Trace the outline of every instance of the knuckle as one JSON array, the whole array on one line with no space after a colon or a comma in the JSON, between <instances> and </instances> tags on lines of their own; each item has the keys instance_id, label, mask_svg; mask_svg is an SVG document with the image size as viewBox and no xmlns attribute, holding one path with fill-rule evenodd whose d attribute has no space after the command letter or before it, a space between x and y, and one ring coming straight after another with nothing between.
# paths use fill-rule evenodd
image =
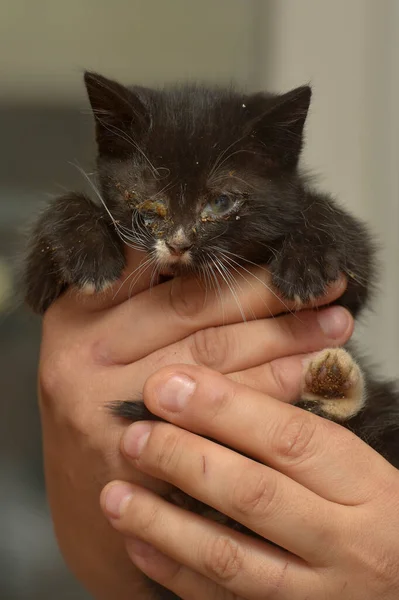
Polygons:
<instances>
[{"instance_id":1,"label":"knuckle","mask_svg":"<svg viewBox=\"0 0 399 600\"><path fill-rule=\"evenodd\" d=\"M157 525L160 515L160 510L158 506L154 503L151 504L147 503L143 508L135 507L134 522L136 526L136 531L140 533L144 538L148 535L151 537L152 532L157 529ZM129 518L128 512L125 517Z\"/></svg>"},{"instance_id":2,"label":"knuckle","mask_svg":"<svg viewBox=\"0 0 399 600\"><path fill-rule=\"evenodd\" d=\"M154 461L156 472L160 474L167 475L177 472L184 450L184 446L183 441L184 433L180 432L168 431L162 433L163 429L169 429L169 426L158 425L160 426L155 427L151 436L150 442L147 446L151 450L151 446L155 445L155 454ZM161 439L158 439L157 432L161 432Z\"/></svg>"},{"instance_id":3,"label":"knuckle","mask_svg":"<svg viewBox=\"0 0 399 600\"><path fill-rule=\"evenodd\" d=\"M59 391L60 387L69 382L69 376L73 368L74 357L68 348L58 348L58 350L47 355L40 361L38 377L39 377L39 387L44 396L51 398Z\"/></svg>"},{"instance_id":4,"label":"knuckle","mask_svg":"<svg viewBox=\"0 0 399 600\"><path fill-rule=\"evenodd\" d=\"M204 298L200 288L197 287L193 288L192 285L188 284L187 289L184 281L180 280L177 285L171 285L168 298L170 307L173 313L181 319L192 319L196 317L204 307Z\"/></svg>"},{"instance_id":5,"label":"knuckle","mask_svg":"<svg viewBox=\"0 0 399 600\"><path fill-rule=\"evenodd\" d=\"M81 337L77 340L63 337L59 335L59 321L63 316L58 314L57 307L50 306L44 317L43 322L42 344L41 349L38 373L38 380L40 391L45 395L50 397L59 393L61 389L70 392L76 385L77 380L76 375L77 371L81 373L84 367L89 363L88 346Z\"/></svg>"},{"instance_id":6,"label":"knuckle","mask_svg":"<svg viewBox=\"0 0 399 600\"><path fill-rule=\"evenodd\" d=\"M273 450L276 456L286 461L294 463L300 463L310 459L316 454L319 448L319 440L317 424L317 420L304 411L296 409L297 414L289 418L282 428L278 428L274 437Z\"/></svg>"},{"instance_id":7,"label":"knuckle","mask_svg":"<svg viewBox=\"0 0 399 600\"><path fill-rule=\"evenodd\" d=\"M276 480L272 473L267 472L267 476L257 465L244 471L243 475L239 479L237 484L233 491L232 500L232 508L236 513L254 518L267 515L274 513L277 505L277 489Z\"/></svg>"},{"instance_id":8,"label":"knuckle","mask_svg":"<svg viewBox=\"0 0 399 600\"><path fill-rule=\"evenodd\" d=\"M327 549L326 552L320 555L320 561L324 561L327 554L327 550L330 553L336 552L336 549L343 546L346 542L346 538L343 537L347 532L337 531L336 523L339 518L338 513L333 512L333 509L330 505L321 510L325 510L324 515L323 526L318 528L318 530L314 532L315 547L322 549Z\"/></svg>"},{"instance_id":9,"label":"knuckle","mask_svg":"<svg viewBox=\"0 0 399 600\"><path fill-rule=\"evenodd\" d=\"M290 382L287 376L287 373L283 366L282 361L276 360L268 363L269 373L270 379L272 383L273 394L279 398L285 399L290 397L292 393Z\"/></svg>"},{"instance_id":10,"label":"knuckle","mask_svg":"<svg viewBox=\"0 0 399 600\"><path fill-rule=\"evenodd\" d=\"M38 377L39 406L42 413L62 424L63 428L69 431L72 436L79 432L86 434L93 429L93 415L88 405L81 401L82 397L81 380L76 377L76 361L72 351L67 349L59 350L44 358L39 364ZM92 435L86 443L95 445L97 441Z\"/></svg>"},{"instance_id":11,"label":"knuckle","mask_svg":"<svg viewBox=\"0 0 399 600\"><path fill-rule=\"evenodd\" d=\"M212 420L223 420L224 414L229 411L230 407L234 404L234 401L236 393L234 386L229 386L227 390L217 394L215 398L212 398L212 402L207 404L208 414L208 418Z\"/></svg>"},{"instance_id":12,"label":"knuckle","mask_svg":"<svg viewBox=\"0 0 399 600\"><path fill-rule=\"evenodd\" d=\"M211 579L224 582L230 581L234 579L240 571L242 563L242 552L236 542L225 536L219 536L210 538L203 551L203 564L205 572Z\"/></svg>"},{"instance_id":13,"label":"knuckle","mask_svg":"<svg viewBox=\"0 0 399 600\"><path fill-rule=\"evenodd\" d=\"M193 336L192 354L194 359L197 364L203 365L217 370L225 364L230 345L225 328L221 327L213 327L197 331Z\"/></svg>"},{"instance_id":14,"label":"knuckle","mask_svg":"<svg viewBox=\"0 0 399 600\"><path fill-rule=\"evenodd\" d=\"M295 330L297 326L297 320L290 315L287 315L279 320L280 333L285 342L285 343L297 345L298 339L298 332Z\"/></svg>"}]
</instances>

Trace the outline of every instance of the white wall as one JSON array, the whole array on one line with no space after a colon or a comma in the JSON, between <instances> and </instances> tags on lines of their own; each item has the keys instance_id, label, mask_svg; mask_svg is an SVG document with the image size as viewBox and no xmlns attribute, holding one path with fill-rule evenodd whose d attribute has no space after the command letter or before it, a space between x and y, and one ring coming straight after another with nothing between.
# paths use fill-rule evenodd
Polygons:
<instances>
[{"instance_id":1,"label":"white wall","mask_svg":"<svg viewBox=\"0 0 399 600\"><path fill-rule=\"evenodd\" d=\"M380 296L375 305L376 313L358 333L371 359L381 362L383 370L394 375L399 375L399 321L398 317L399 295L399 182L398 177L399 155L398 137L399 133L399 79L398 75L399 53L399 3L395 0L333 0L276 0L262 3L264 30L269 30L269 36L262 37L263 45L260 55L265 68L258 68L261 85L277 90L284 90L310 81L315 91L307 131L307 145L304 155L304 163L318 175L321 185L338 196L341 201L357 214L370 222L384 246L381 256L384 267Z\"/></svg>"},{"instance_id":2,"label":"white wall","mask_svg":"<svg viewBox=\"0 0 399 600\"><path fill-rule=\"evenodd\" d=\"M140 82L144 84L186 77L202 78L224 81L233 78L246 84L252 77L253 41L253 0L244 0L2 0L0 4L0 96L44 99L56 95L61 100L77 99L80 103L85 98L80 74L85 68L99 71L128 83Z\"/></svg>"}]
</instances>

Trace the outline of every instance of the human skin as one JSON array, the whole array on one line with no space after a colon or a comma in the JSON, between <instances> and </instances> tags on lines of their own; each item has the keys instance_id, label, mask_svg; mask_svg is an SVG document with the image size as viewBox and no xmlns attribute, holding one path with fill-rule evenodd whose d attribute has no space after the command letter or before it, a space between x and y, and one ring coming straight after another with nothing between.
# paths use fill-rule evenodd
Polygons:
<instances>
[{"instance_id":1,"label":"human skin","mask_svg":"<svg viewBox=\"0 0 399 600\"><path fill-rule=\"evenodd\" d=\"M236 302L228 290L221 286L222 297L210 290L206 292L194 281L177 279L149 290L150 274L144 273L128 295L129 282L119 290L119 285L101 296L83 297L72 289L52 305L44 317L39 374L39 389L46 482L49 502L60 548L69 567L96 599L103 600L148 598L147 588L141 572L133 566L126 551L123 536L112 527L101 511L99 499L102 488L110 481L120 479L161 494L170 489L170 485L135 468L119 450L121 438L127 427L126 423L112 416L107 409L107 403L116 400L134 398L141 392L147 379L159 369L175 362L210 367L236 381L280 400L293 401L298 392L305 354L330 346L343 344L353 332L353 320L343 308L335 307L318 312L306 311L297 315L290 314L273 319L268 317L286 312L288 306L266 287L268 273L260 267L253 270L255 277L251 282L243 278L237 293L247 313L248 322L244 323ZM340 280L319 304L330 302L342 294L346 283ZM137 268L142 256L130 254L126 276Z\"/></svg>"},{"instance_id":2,"label":"human skin","mask_svg":"<svg viewBox=\"0 0 399 600\"><path fill-rule=\"evenodd\" d=\"M252 538L170 504L142 486L113 481L102 491L101 504L112 525L126 537L127 549L134 563L148 575L186 600L235 600L239 598L249 600L396 600L399 596L399 472L347 429L207 369L190 365L176 365L162 369L148 379L144 389L145 403L151 411L169 422L143 422L130 425L121 442L122 454L129 459L133 468L165 481L238 521L261 536L265 541ZM201 436L207 436L248 455L244 456ZM268 539L280 547L269 545Z\"/></svg>"}]
</instances>

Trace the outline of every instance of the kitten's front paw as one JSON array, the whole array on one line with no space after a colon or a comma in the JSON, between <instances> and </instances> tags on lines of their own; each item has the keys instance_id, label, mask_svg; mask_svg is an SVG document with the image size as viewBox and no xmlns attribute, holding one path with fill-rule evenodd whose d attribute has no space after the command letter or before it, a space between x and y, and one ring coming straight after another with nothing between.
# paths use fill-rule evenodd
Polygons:
<instances>
[{"instance_id":1,"label":"kitten's front paw","mask_svg":"<svg viewBox=\"0 0 399 600\"><path fill-rule=\"evenodd\" d=\"M36 312L42 314L70 284L87 293L101 292L118 280L122 273L125 263L123 244L103 210L91 202L86 196L76 193L71 193L56 200L44 211L32 232L23 277L27 304Z\"/></svg>"},{"instance_id":2,"label":"kitten's front paw","mask_svg":"<svg viewBox=\"0 0 399 600\"><path fill-rule=\"evenodd\" d=\"M338 279L340 272L340 262L338 253L334 249L330 249L321 254L306 247L291 245L282 249L269 265L272 275L272 283L284 298L295 301L300 306L322 296L326 291L327 286Z\"/></svg>"},{"instance_id":3,"label":"kitten's front paw","mask_svg":"<svg viewBox=\"0 0 399 600\"><path fill-rule=\"evenodd\" d=\"M317 354L307 365L304 373L301 399L298 406L330 419L338 421L345 421L357 414L363 408L365 400L364 378L360 368L348 352L342 348L329 348Z\"/></svg>"},{"instance_id":4,"label":"kitten's front paw","mask_svg":"<svg viewBox=\"0 0 399 600\"><path fill-rule=\"evenodd\" d=\"M103 292L112 286L121 276L125 263L123 253L111 243L105 247L101 247L99 243L104 244L104 240L99 241L98 250L95 246L91 246L84 243L81 248L77 247L72 250L68 256L64 257L64 261L59 260L60 270L63 280L70 285L77 287L83 294L90 295Z\"/></svg>"}]
</instances>

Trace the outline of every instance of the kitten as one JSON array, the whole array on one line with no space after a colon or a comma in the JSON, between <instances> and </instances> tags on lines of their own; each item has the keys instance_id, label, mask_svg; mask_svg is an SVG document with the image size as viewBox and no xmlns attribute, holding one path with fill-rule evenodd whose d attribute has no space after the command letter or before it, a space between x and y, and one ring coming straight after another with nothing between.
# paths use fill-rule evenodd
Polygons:
<instances>
[{"instance_id":1,"label":"kitten","mask_svg":"<svg viewBox=\"0 0 399 600\"><path fill-rule=\"evenodd\" d=\"M128 88L94 73L85 73L85 81L95 120L98 149L99 204L80 193L71 192L52 202L37 221L30 240L24 275L27 303L40 314L71 284L89 293L104 290L120 277L125 264L124 243L147 252L157 266L159 281L166 277L193 272L202 278L253 263L268 265L274 286L283 298L296 301L299 306L322 295L328 285L344 273L348 280L347 289L337 303L346 307L356 316L367 303L374 278L374 246L365 226L337 205L330 196L313 190L297 168L303 142L303 132L311 97L310 87L303 86L282 95L265 93L247 94L228 88L182 85L159 90L136 86ZM377 382L366 369L362 369L346 350L341 348L324 350L311 360L304 373L302 395L297 404L330 419L342 422L380 452L395 465L399 467L399 397L390 384ZM124 401L113 405L115 413L130 419L156 419L141 402ZM195 510L205 512L208 508L198 504Z\"/></svg>"}]
</instances>

